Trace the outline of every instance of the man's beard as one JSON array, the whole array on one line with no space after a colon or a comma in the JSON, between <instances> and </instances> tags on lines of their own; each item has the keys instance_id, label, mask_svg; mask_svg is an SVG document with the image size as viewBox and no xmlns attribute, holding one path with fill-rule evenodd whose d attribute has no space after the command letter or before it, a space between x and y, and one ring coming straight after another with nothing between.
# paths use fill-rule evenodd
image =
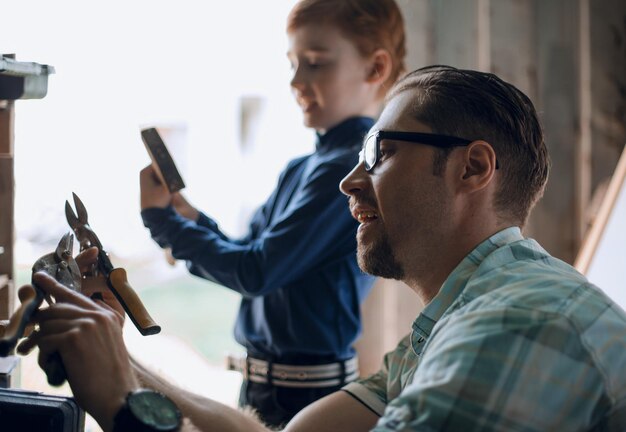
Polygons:
<instances>
[{"instance_id":1,"label":"man's beard","mask_svg":"<svg viewBox=\"0 0 626 432\"><path fill-rule=\"evenodd\" d=\"M404 269L397 260L391 247L389 238L385 232L382 237L367 247L358 242L357 253L357 259L359 267L365 272L374 276L378 276L383 278L401 280L404 278Z\"/></svg>"}]
</instances>

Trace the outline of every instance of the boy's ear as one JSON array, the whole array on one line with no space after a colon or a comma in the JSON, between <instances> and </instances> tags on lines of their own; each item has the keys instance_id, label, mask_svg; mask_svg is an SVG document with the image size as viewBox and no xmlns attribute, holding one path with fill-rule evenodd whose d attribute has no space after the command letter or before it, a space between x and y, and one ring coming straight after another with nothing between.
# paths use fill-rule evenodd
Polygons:
<instances>
[{"instance_id":1,"label":"boy's ear","mask_svg":"<svg viewBox=\"0 0 626 432\"><path fill-rule=\"evenodd\" d=\"M381 48L377 50L372 54L370 63L371 67L367 79L367 81L373 84L382 84L387 81L391 73L392 67L392 61L391 56L387 50Z\"/></svg>"}]
</instances>

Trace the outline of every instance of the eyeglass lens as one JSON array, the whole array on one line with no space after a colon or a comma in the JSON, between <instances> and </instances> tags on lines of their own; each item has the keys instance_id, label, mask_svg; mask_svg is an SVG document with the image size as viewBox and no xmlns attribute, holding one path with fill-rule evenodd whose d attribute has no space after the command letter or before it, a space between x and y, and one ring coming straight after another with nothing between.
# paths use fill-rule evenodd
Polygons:
<instances>
[{"instance_id":1,"label":"eyeglass lens","mask_svg":"<svg viewBox=\"0 0 626 432\"><path fill-rule=\"evenodd\" d=\"M364 145L363 151L363 155L365 167L368 171L372 169L376 162L377 156L377 152L376 145L377 139L375 135L371 135L366 141Z\"/></svg>"}]
</instances>

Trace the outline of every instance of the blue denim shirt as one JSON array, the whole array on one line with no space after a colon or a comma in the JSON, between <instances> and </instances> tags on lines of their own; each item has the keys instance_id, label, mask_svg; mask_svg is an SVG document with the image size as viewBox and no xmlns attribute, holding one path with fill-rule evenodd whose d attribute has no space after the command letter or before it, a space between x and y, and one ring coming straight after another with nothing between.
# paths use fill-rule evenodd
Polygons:
<instances>
[{"instance_id":1,"label":"blue denim shirt","mask_svg":"<svg viewBox=\"0 0 626 432\"><path fill-rule=\"evenodd\" d=\"M253 354L282 360L307 358L346 359L354 355L353 344L361 330L360 305L372 287L374 278L361 272L356 261L356 231L358 224L350 215L346 198L339 190L339 182L358 163L358 154L364 137L374 122L369 118L357 117L349 119L319 136L314 153L291 161L279 177L278 185L265 204L261 206L251 220L248 233L243 238L231 239L221 231L215 221L204 214L195 222L179 217L172 208L142 210L143 224L149 228L153 239L162 247L171 247L174 258L186 261L190 273L216 282L243 295L235 327L235 339Z\"/></svg>"}]
</instances>

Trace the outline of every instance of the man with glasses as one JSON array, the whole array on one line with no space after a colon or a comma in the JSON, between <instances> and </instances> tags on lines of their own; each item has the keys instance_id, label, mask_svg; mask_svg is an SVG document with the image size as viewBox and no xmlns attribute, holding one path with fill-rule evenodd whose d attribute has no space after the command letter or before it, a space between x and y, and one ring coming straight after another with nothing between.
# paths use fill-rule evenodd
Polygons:
<instances>
[{"instance_id":1,"label":"man with glasses","mask_svg":"<svg viewBox=\"0 0 626 432\"><path fill-rule=\"evenodd\" d=\"M521 430L536 431L559 430L626 430L626 313L569 265L550 256L538 243L520 234L531 209L543 193L550 164L536 112L528 97L493 74L436 66L417 70L400 81L392 90L385 108L364 144L360 162L339 187L349 198L352 216L360 222L357 234L359 266L369 274L401 280L414 290L425 306L405 338L384 359L380 372L355 382L305 408L286 426L289 431ZM125 395L143 386L166 394L200 430L267 430L253 418L164 382L136 365L132 370L123 344L119 316L104 307L74 293L40 274L34 280L59 301L37 317L41 328L21 349L39 344L43 366L51 352L61 353L76 399L104 425L110 425L116 412L123 411ZM84 325L91 317L99 326Z\"/></svg>"}]
</instances>

